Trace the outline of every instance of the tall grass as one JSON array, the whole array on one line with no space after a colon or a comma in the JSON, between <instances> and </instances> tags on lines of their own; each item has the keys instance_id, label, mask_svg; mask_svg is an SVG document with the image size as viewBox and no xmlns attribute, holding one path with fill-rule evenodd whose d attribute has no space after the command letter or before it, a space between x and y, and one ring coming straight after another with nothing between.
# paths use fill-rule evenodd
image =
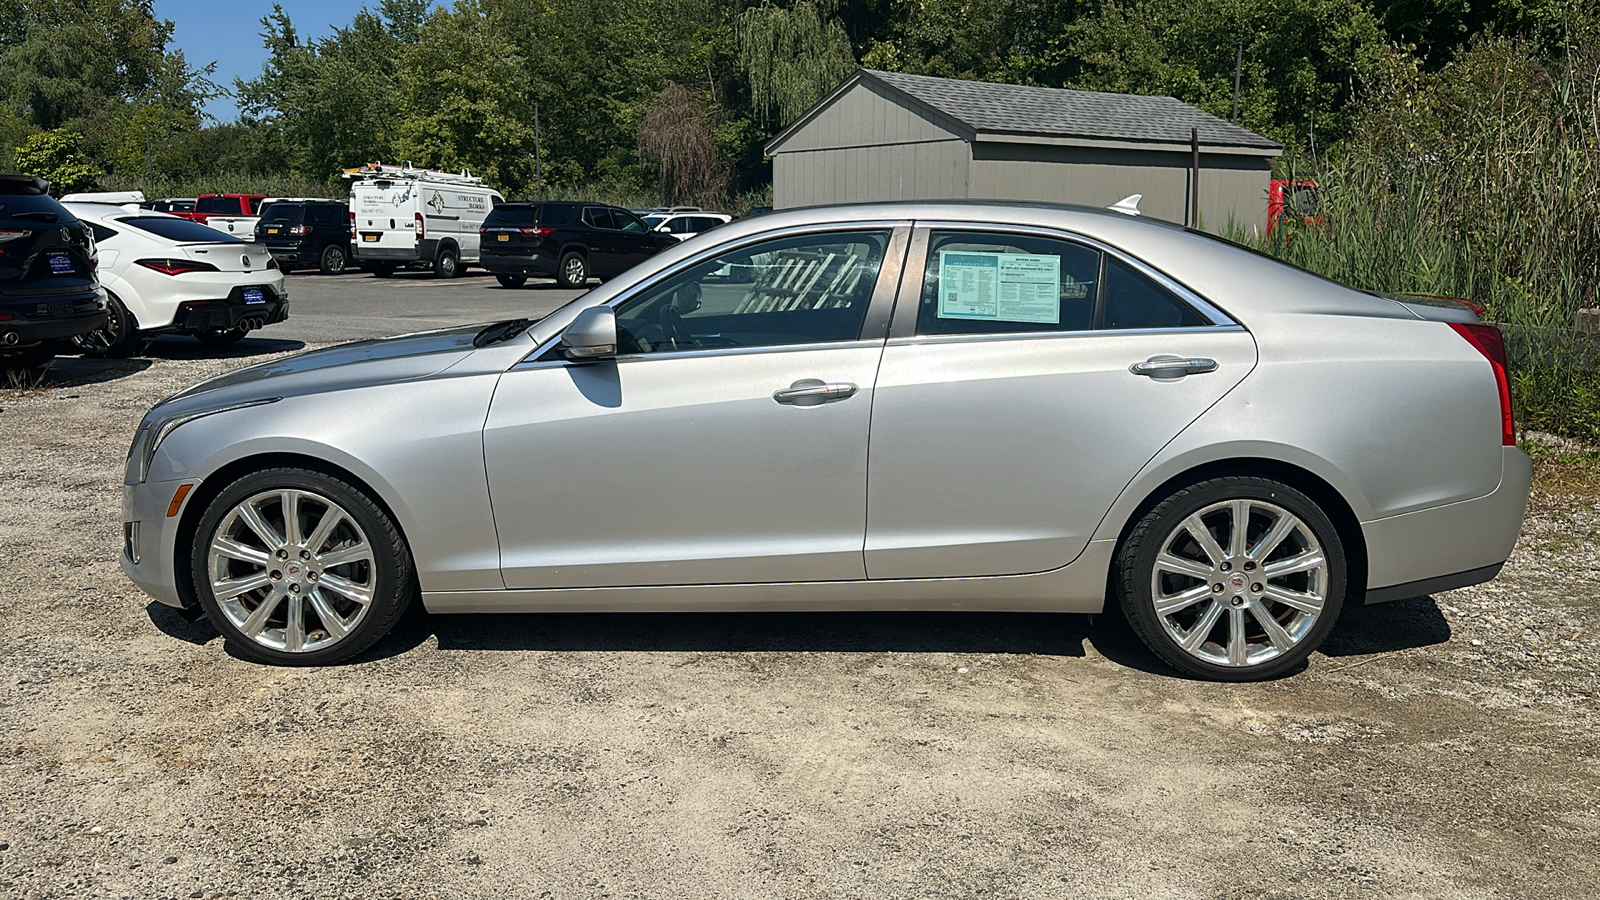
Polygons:
<instances>
[{"instance_id":1,"label":"tall grass","mask_svg":"<svg viewBox=\"0 0 1600 900\"><path fill-rule=\"evenodd\" d=\"M1249 241L1286 260L1359 288L1378 291L1432 294L1471 299L1487 308L1486 319L1502 324L1507 336L1522 424L1600 443L1600 336L1576 332L1577 311L1600 304L1600 41L1592 34L1552 57L1521 38L1489 38L1478 42L1438 73L1424 74L1399 54L1368 88L1354 134L1318 172L1320 224L1279 228L1268 238L1253 234Z\"/></svg>"}]
</instances>

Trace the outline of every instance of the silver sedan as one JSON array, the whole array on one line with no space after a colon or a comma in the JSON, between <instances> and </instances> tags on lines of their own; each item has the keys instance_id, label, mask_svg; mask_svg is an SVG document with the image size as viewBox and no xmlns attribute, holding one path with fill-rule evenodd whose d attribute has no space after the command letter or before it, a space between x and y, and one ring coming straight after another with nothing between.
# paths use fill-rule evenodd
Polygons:
<instances>
[{"instance_id":1,"label":"silver sedan","mask_svg":"<svg viewBox=\"0 0 1600 900\"><path fill-rule=\"evenodd\" d=\"M1113 601L1157 656L1185 674L1230 681L1270 677L1301 666L1347 606L1419 595L1493 579L1516 541L1529 493L1530 462L1516 447L1500 332L1470 314L1361 293L1199 233L1107 210L982 203L900 203L794 210L733 223L661 253L538 322L518 320L338 346L225 374L162 401L143 419L130 452L124 488L124 571L157 601L204 614L242 654L270 664L337 663L373 645L418 598L431 613L674 610L980 610L1097 613Z\"/></svg>"}]
</instances>

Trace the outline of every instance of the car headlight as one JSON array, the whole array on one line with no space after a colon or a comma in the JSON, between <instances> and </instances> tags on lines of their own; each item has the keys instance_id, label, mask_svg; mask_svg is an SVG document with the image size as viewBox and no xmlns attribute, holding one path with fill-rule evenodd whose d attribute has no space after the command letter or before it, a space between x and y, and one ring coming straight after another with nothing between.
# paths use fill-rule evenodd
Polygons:
<instances>
[{"instance_id":1,"label":"car headlight","mask_svg":"<svg viewBox=\"0 0 1600 900\"><path fill-rule=\"evenodd\" d=\"M141 483L145 481L155 454L162 442L181 425L211 415L278 402L281 397L273 397L222 406L191 411L147 421L140 427L130 448L129 464L136 481Z\"/></svg>"}]
</instances>

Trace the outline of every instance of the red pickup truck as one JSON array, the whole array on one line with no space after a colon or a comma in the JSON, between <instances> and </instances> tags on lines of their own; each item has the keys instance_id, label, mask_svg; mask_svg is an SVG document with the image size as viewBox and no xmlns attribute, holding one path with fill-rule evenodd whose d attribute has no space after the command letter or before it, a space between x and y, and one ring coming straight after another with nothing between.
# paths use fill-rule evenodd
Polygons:
<instances>
[{"instance_id":1,"label":"red pickup truck","mask_svg":"<svg viewBox=\"0 0 1600 900\"><path fill-rule=\"evenodd\" d=\"M202 194L197 197L193 211L181 212L174 210L171 214L190 219L204 224L213 216L235 217L240 216L256 216L262 201L266 199L266 195L225 193L227 194Z\"/></svg>"},{"instance_id":2,"label":"red pickup truck","mask_svg":"<svg viewBox=\"0 0 1600 900\"><path fill-rule=\"evenodd\" d=\"M1319 225L1324 222L1318 211L1318 187L1315 182L1307 180L1288 180L1272 179L1269 184L1267 233L1269 237L1280 224L1296 224Z\"/></svg>"}]
</instances>

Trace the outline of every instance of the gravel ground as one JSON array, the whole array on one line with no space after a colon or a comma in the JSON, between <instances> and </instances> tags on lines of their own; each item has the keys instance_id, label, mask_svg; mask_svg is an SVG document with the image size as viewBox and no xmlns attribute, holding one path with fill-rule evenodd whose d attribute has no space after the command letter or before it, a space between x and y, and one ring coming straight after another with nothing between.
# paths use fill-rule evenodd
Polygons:
<instances>
[{"instance_id":1,"label":"gravel ground","mask_svg":"<svg viewBox=\"0 0 1600 900\"><path fill-rule=\"evenodd\" d=\"M126 446L140 415L161 396L274 348L247 340L232 354L165 340L150 361L62 361L39 388L0 392L0 897L156 897L735 897L1593 897L1600 893L1600 627L1596 627L1600 504L1561 496L1539 504L1505 573L1492 584L1353 612L1304 672L1269 684L1233 686L1189 682L1161 670L1114 617L943 614L414 617L356 664L319 671L268 669L230 656L214 630L150 603L119 572L119 483Z\"/></svg>"}]
</instances>

